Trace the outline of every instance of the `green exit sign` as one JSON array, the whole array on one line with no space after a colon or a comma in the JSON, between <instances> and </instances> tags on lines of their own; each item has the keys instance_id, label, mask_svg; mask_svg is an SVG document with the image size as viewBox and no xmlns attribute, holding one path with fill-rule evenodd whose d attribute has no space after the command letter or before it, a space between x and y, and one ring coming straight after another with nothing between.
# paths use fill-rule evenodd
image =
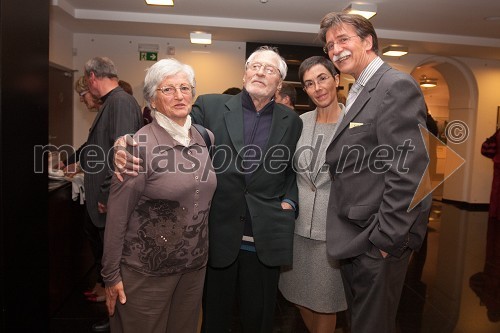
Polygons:
<instances>
[{"instance_id":1,"label":"green exit sign","mask_svg":"<svg viewBox=\"0 0 500 333\"><path fill-rule=\"evenodd\" d=\"M157 61L158 59L157 52L140 52L140 61Z\"/></svg>"}]
</instances>

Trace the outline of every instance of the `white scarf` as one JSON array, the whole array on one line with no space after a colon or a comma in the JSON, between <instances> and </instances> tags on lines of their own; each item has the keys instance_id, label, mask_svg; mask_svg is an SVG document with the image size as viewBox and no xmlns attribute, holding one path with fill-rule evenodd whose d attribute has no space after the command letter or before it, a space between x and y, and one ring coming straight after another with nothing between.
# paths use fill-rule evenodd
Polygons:
<instances>
[{"instance_id":1,"label":"white scarf","mask_svg":"<svg viewBox=\"0 0 500 333\"><path fill-rule=\"evenodd\" d=\"M184 126L180 126L162 113L155 110L155 118L160 126L168 132L172 137L174 139L187 148L189 146L190 140L189 131L191 127L191 119L190 115L187 116Z\"/></svg>"}]
</instances>

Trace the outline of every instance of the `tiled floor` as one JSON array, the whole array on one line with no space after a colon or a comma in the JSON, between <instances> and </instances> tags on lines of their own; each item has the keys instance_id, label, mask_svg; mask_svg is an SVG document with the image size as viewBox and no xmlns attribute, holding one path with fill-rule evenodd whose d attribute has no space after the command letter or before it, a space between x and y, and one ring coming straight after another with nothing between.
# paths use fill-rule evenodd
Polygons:
<instances>
[{"instance_id":1,"label":"tiled floor","mask_svg":"<svg viewBox=\"0 0 500 333\"><path fill-rule=\"evenodd\" d=\"M452 205L434 201L429 226L427 244L410 266L398 314L398 333L500 333L500 298L485 298L485 295L500 295L500 283L481 283L480 279L475 278L475 289L480 293L483 286L484 295L481 301L476 292L471 289L469 281L471 276L483 270L485 263L487 227L487 212L460 209ZM81 287L72 294L51 321L51 333L89 333L91 324L105 316L105 304L88 304L80 293L86 286L87 281L82 281ZM280 296L276 311L275 332L307 332L296 309ZM339 313L336 333L349 333L344 313ZM233 332L240 332L236 315ZM495 309L490 305L495 302L499 306ZM484 303L489 304L490 314L488 318L488 308ZM496 287L496 290L486 289Z\"/></svg>"}]
</instances>

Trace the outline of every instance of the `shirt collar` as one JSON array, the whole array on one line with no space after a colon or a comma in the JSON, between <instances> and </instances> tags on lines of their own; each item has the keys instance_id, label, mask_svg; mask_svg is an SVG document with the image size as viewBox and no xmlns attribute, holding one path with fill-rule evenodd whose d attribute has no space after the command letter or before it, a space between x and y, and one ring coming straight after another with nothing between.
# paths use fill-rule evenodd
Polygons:
<instances>
[{"instance_id":1,"label":"shirt collar","mask_svg":"<svg viewBox=\"0 0 500 333\"><path fill-rule=\"evenodd\" d=\"M370 62L366 68L362 71L360 76L359 77L356 81L358 84L364 87L368 81L374 74L382 65L384 63L382 59L378 56Z\"/></svg>"}]
</instances>

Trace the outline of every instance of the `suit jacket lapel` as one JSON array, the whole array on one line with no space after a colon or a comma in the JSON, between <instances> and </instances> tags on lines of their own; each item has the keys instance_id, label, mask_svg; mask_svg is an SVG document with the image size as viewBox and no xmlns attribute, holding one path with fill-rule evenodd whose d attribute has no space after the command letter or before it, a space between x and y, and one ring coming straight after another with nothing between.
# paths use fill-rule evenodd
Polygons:
<instances>
[{"instance_id":1,"label":"suit jacket lapel","mask_svg":"<svg viewBox=\"0 0 500 333\"><path fill-rule=\"evenodd\" d=\"M325 164L326 158L325 150L323 150L316 159L318 159L316 161L317 169L316 167L314 168L312 173L311 174L311 179L314 184L318 180L318 176L323 168ZM323 136L323 140L329 140L329 142L321 142L321 145L319 145L318 144L318 148L322 145L324 145L328 146L332 140L330 138L334 137L333 136L329 136L329 137L325 136L324 138Z\"/></svg>"},{"instance_id":2,"label":"suit jacket lapel","mask_svg":"<svg viewBox=\"0 0 500 333\"><path fill-rule=\"evenodd\" d=\"M303 119L303 128L301 136L299 142L300 146L305 147L310 146L311 149L315 149L313 139L315 125L316 123L317 111L316 109L306 114ZM312 157L313 156L312 152L308 151L302 151L298 157L304 162L300 163L307 166L306 170L301 170L301 172L307 172L308 178L312 183L314 177L313 175L314 165L312 164L314 161Z\"/></svg>"},{"instance_id":3,"label":"suit jacket lapel","mask_svg":"<svg viewBox=\"0 0 500 333\"><path fill-rule=\"evenodd\" d=\"M271 127L268 142L265 149L263 157L267 156L267 151L272 147L280 143L282 138L287 130L287 123L283 120L288 117L287 112L279 107L278 108L275 103L273 110L273 113Z\"/></svg>"},{"instance_id":4,"label":"suit jacket lapel","mask_svg":"<svg viewBox=\"0 0 500 333\"><path fill-rule=\"evenodd\" d=\"M244 143L243 116L243 112L241 98L241 94L238 94L226 102L225 106L229 110L224 113L224 117L226 125L227 130L230 137L233 145L238 155L242 154Z\"/></svg>"},{"instance_id":5,"label":"suit jacket lapel","mask_svg":"<svg viewBox=\"0 0 500 333\"><path fill-rule=\"evenodd\" d=\"M365 86L356 99L340 124L332 140L332 142L338 137L340 133L344 131L344 130L356 116L360 112L371 97L371 92L374 90L384 73L390 69L391 67L384 62L382 65L374 74L368 81Z\"/></svg>"}]
</instances>

